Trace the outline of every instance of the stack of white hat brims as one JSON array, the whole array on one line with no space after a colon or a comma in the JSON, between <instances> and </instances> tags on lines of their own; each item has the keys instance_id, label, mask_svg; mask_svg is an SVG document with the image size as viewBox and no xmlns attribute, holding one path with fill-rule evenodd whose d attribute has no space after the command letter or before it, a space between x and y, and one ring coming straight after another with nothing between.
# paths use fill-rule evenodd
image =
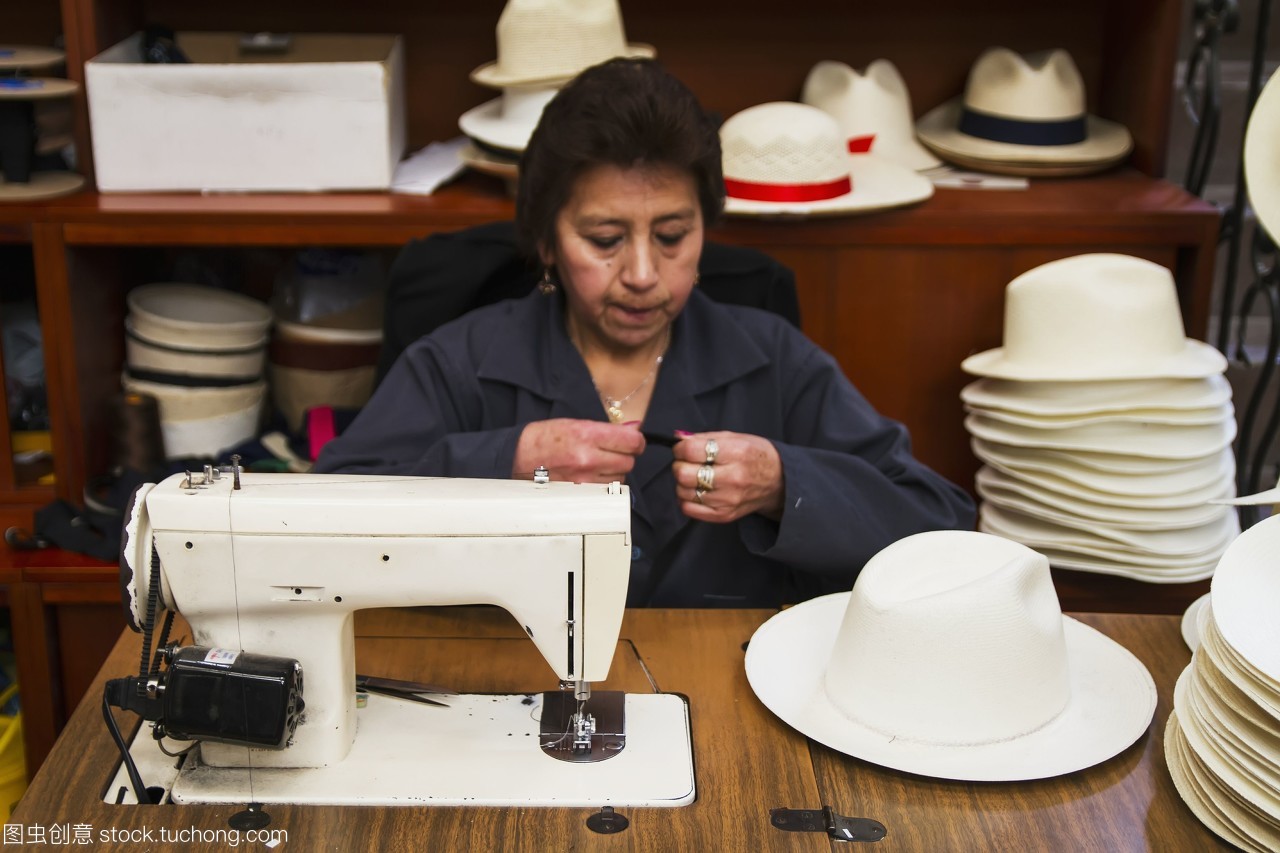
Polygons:
<instances>
[{"instance_id":1,"label":"stack of white hat brims","mask_svg":"<svg viewBox=\"0 0 1280 853\"><path fill-rule=\"evenodd\" d=\"M904 80L895 65L885 58L872 62L862 74L843 62L821 61L810 70L803 87L801 101L818 108L835 118L846 138L850 153L870 153L918 172L940 166L942 162L916 140L910 96Z\"/></svg>"},{"instance_id":2,"label":"stack of white hat brims","mask_svg":"<svg viewBox=\"0 0 1280 853\"><path fill-rule=\"evenodd\" d=\"M971 781L1012 781L1052 777L1092 766L1123 752L1147 730L1156 708L1156 688L1145 666L1118 642L1062 614L1045 557L1018 543L987 534L965 531L935 531L907 537L883 549L863 567L852 591L810 600L772 616L751 638L745 662L749 683L764 705L788 725L831 748L878 765L927 776Z\"/></svg>"},{"instance_id":3,"label":"stack of white hat brims","mask_svg":"<svg viewBox=\"0 0 1280 853\"><path fill-rule=\"evenodd\" d=\"M514 175L516 164L540 118L543 109L565 83L589 67L616 57L646 58L654 56L653 46L627 42L618 0L509 0L500 16L496 30L497 59L474 70L470 76L473 82L503 91L501 96L467 111L458 119L461 130L472 140L474 147L464 152L463 159L475 169L507 177Z\"/></svg>"},{"instance_id":4,"label":"stack of white hat brims","mask_svg":"<svg viewBox=\"0 0 1280 853\"><path fill-rule=\"evenodd\" d=\"M1198 609L1196 628L1199 640L1192 661L1176 683L1173 711L1165 728L1165 758L1178 792L1197 817L1213 832L1248 852L1280 850L1280 619L1280 573L1277 569L1280 552L1280 516L1260 522L1238 537L1225 553L1214 576L1208 605Z\"/></svg>"},{"instance_id":5,"label":"stack of white hat brims","mask_svg":"<svg viewBox=\"0 0 1280 853\"><path fill-rule=\"evenodd\" d=\"M726 198L725 214L760 217L801 217L847 215L915 204L933 195L933 185L916 171L872 153L850 153L846 136L834 118L815 106L792 102L772 102L749 107L728 119L720 129Z\"/></svg>"},{"instance_id":6,"label":"stack of white hat brims","mask_svg":"<svg viewBox=\"0 0 1280 853\"><path fill-rule=\"evenodd\" d=\"M167 458L211 457L258 434L266 388L263 373L271 319L269 307L255 299L216 288L189 284L149 284L132 289L127 298L130 311L125 320L127 369L122 381L124 390L156 397Z\"/></svg>"},{"instance_id":7,"label":"stack of white hat brims","mask_svg":"<svg viewBox=\"0 0 1280 853\"><path fill-rule=\"evenodd\" d=\"M1233 498L1235 467L1230 448L1237 426L1223 356L1210 346L1185 338L1172 277L1166 268L1136 257L1093 253L1044 264L1016 278L1007 288L1003 347L969 357L961 366L981 378L962 391L974 453L984 464L974 484L981 499L980 530L1017 540L1046 554L1054 566L1162 583L1179 583L1207 579L1239 528L1234 509L1219 502Z\"/></svg>"},{"instance_id":8,"label":"stack of white hat brims","mask_svg":"<svg viewBox=\"0 0 1280 853\"><path fill-rule=\"evenodd\" d=\"M1084 82L1070 54L1060 49L1023 56L1000 46L987 49L973 64L963 95L932 109L915 125L920 139L942 158L964 167L1009 174L1044 177L1089 174L1123 162L1132 148L1132 137L1124 126L1087 114Z\"/></svg>"}]
</instances>

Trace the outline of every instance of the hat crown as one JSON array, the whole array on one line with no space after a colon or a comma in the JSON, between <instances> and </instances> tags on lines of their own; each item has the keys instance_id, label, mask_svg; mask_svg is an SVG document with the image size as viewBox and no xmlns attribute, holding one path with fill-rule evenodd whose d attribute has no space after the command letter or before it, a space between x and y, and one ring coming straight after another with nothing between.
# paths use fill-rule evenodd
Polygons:
<instances>
[{"instance_id":1,"label":"hat crown","mask_svg":"<svg viewBox=\"0 0 1280 853\"><path fill-rule=\"evenodd\" d=\"M586 68L627 53L627 44L618 0L509 0L500 16L496 29L497 67L501 74L510 79L542 80L571 78Z\"/></svg>"},{"instance_id":2,"label":"hat crown","mask_svg":"<svg viewBox=\"0 0 1280 853\"><path fill-rule=\"evenodd\" d=\"M1029 54L1025 57L1005 48L995 47L987 50L976 60L970 72L964 96L964 107L983 113L1005 118L1038 121L1053 121L1080 118L1087 114L1083 79L1070 55L1062 49Z\"/></svg>"},{"instance_id":3,"label":"hat crown","mask_svg":"<svg viewBox=\"0 0 1280 853\"><path fill-rule=\"evenodd\" d=\"M938 531L907 537L881 551L864 567L854 587L825 675L825 690L832 704L847 717L887 736L926 744L967 745L991 744L1016 738L1045 726L1061 713L1070 699L1069 673L1061 613L1045 557L1017 543L987 534L962 531Z\"/></svg>"},{"instance_id":4,"label":"hat crown","mask_svg":"<svg viewBox=\"0 0 1280 853\"><path fill-rule=\"evenodd\" d=\"M805 82L801 100L824 111L833 117L847 137L875 134L896 139L909 139L914 137L913 119L908 92L903 78L891 61L880 59L868 66L864 75L844 63L828 61L818 63L810 72Z\"/></svg>"},{"instance_id":5,"label":"hat crown","mask_svg":"<svg viewBox=\"0 0 1280 853\"><path fill-rule=\"evenodd\" d=\"M772 102L751 107L736 114L723 124L720 132L723 156L723 171L726 179L765 184L818 184L848 178L850 173L846 142L834 119L816 107L792 102Z\"/></svg>"},{"instance_id":6,"label":"hat crown","mask_svg":"<svg viewBox=\"0 0 1280 853\"><path fill-rule=\"evenodd\" d=\"M1172 274L1164 267L1144 259L1118 254L1087 254L1050 262L1018 276L1007 286L1004 325L1004 349L1010 361L1033 365L1062 365L1128 367L1137 375L1179 356L1187 345Z\"/></svg>"}]
</instances>

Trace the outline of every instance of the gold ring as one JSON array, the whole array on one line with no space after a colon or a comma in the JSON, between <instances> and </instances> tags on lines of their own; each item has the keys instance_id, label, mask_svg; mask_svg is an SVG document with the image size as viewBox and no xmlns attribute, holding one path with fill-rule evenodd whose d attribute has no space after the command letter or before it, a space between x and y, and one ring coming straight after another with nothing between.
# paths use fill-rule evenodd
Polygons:
<instances>
[{"instance_id":1,"label":"gold ring","mask_svg":"<svg viewBox=\"0 0 1280 853\"><path fill-rule=\"evenodd\" d=\"M704 464L698 468L697 475L697 486L706 492L710 492L714 490L714 483L715 471L713 466L709 464Z\"/></svg>"},{"instance_id":2,"label":"gold ring","mask_svg":"<svg viewBox=\"0 0 1280 853\"><path fill-rule=\"evenodd\" d=\"M718 442L713 438L709 438L706 443L705 448L705 463L712 466L716 461L718 453Z\"/></svg>"},{"instance_id":3,"label":"gold ring","mask_svg":"<svg viewBox=\"0 0 1280 853\"><path fill-rule=\"evenodd\" d=\"M704 495L706 494L706 490L699 488L695 490L695 498L698 503L702 504Z\"/></svg>"}]
</instances>

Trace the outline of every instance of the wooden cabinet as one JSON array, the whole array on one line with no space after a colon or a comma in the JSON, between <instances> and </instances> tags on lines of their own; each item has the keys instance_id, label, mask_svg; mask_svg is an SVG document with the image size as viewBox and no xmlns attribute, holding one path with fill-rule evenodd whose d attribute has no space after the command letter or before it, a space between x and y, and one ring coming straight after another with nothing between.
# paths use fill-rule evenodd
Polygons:
<instances>
[{"instance_id":1,"label":"wooden cabinet","mask_svg":"<svg viewBox=\"0 0 1280 853\"><path fill-rule=\"evenodd\" d=\"M910 427L918 456L957 482L970 486L976 466L962 425L960 360L1000 342L1004 285L1017 274L1054 258L1094 251L1124 252L1162 262L1175 272L1187 329L1200 337L1207 325L1219 217L1212 207L1162 180L1182 4L1177 0L1087 0L1070 4L1020 0L915 0L886 4L817 0L782 3L760 0L621 0L629 39L655 44L660 59L722 117L763 101L795 99L809 67L821 59L840 59L860 67L881 56L895 61L908 83L918 115L962 90L971 61L986 47L1000 44L1022 52L1062 46L1072 53L1087 83L1091 111L1128 125L1137 143L1130 164L1100 177L1034 181L1027 191L942 190L920 207L871 215L811 221L726 221L711 234L714 239L762 248L796 269L806 332L832 353L873 404ZM416 236L511 217L512 205L498 180L470 174L430 198L372 194L288 195L102 195L90 192L47 204L0 206L0 240L29 243L34 257L50 384L58 495L77 501L87 479L110 468L108 401L118 389L125 293L138 283L138 254L176 247L395 247ZM222 0L218 4L157 0L60 0L70 77L83 81L83 61L149 22L179 29L392 32L405 36L409 141L413 148L456 135L459 114L496 95L469 82L467 72L495 57L494 29L503 1L398 0L356 5L329 0ZM1064 573L1059 585L1066 608L1180 611L1204 586L1162 587ZM91 607L112 607L100 585L115 582L106 568L51 591ZM92 176L89 124L81 95L77 138L83 169ZM11 497L0 464L0 505ZM33 507L53 496L43 492L27 502ZM33 600L51 607L44 591Z\"/></svg>"}]
</instances>

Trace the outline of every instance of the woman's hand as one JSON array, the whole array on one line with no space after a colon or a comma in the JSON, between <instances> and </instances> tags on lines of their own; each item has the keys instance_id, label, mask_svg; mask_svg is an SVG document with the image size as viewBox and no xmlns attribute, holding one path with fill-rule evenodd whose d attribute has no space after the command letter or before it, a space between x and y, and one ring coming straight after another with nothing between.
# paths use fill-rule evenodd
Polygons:
<instances>
[{"instance_id":1,"label":"woman's hand","mask_svg":"<svg viewBox=\"0 0 1280 853\"><path fill-rule=\"evenodd\" d=\"M636 425L618 425L589 420L569 419L551 419L528 424L521 433L514 457L512 474L514 478L529 479L538 466L546 467L552 480L582 483L606 483L624 480L634 467L635 461L645 447L645 441Z\"/></svg>"},{"instance_id":2,"label":"woman's hand","mask_svg":"<svg viewBox=\"0 0 1280 853\"><path fill-rule=\"evenodd\" d=\"M675 447L673 469L682 510L689 518L716 523L727 523L757 512L774 520L781 518L784 489L782 464L778 452L771 442L759 436L728 432L710 432L685 436Z\"/></svg>"}]
</instances>

